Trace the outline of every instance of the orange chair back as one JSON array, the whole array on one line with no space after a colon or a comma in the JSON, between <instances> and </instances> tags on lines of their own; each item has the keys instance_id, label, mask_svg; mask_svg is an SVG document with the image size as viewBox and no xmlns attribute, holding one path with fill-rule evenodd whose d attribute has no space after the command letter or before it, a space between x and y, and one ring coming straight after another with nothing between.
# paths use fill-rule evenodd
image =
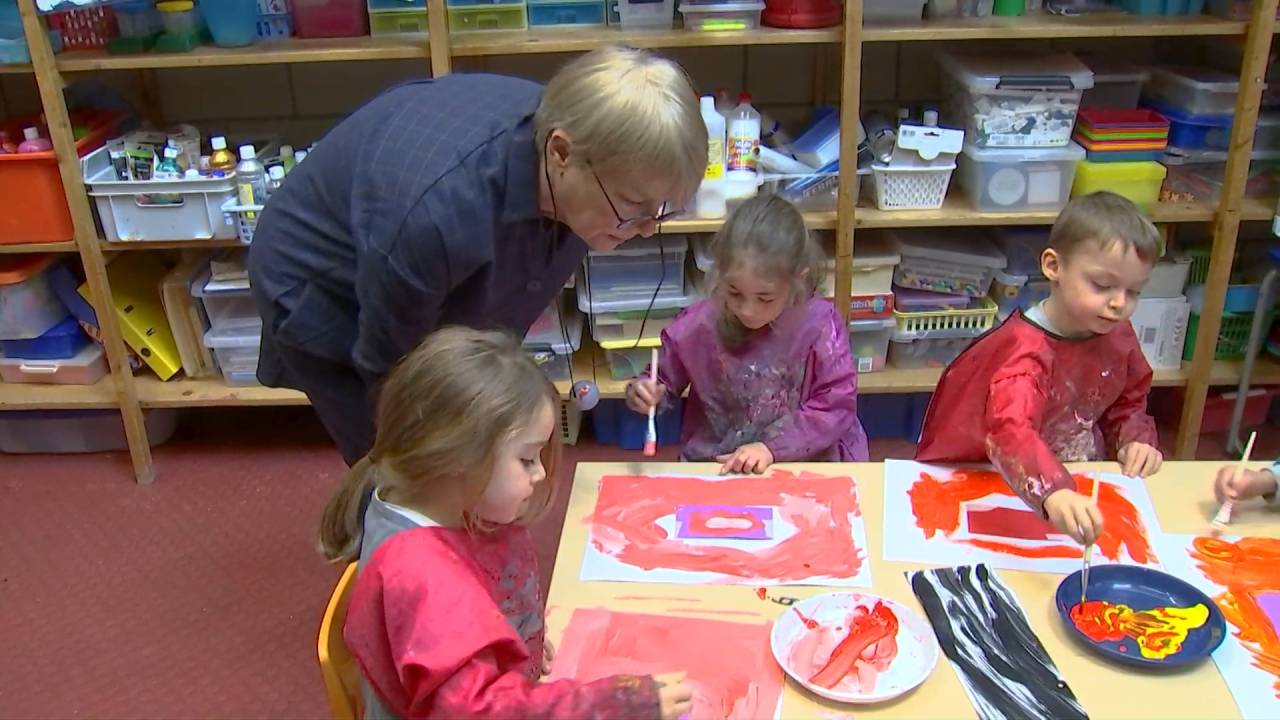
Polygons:
<instances>
[{"instance_id":1,"label":"orange chair back","mask_svg":"<svg viewBox=\"0 0 1280 720\"><path fill-rule=\"evenodd\" d=\"M346 567L331 595L321 622L317 644L318 657L333 720L359 720L362 714L359 669L345 644L343 634L349 598L356 576L357 563L351 563Z\"/></svg>"}]
</instances>

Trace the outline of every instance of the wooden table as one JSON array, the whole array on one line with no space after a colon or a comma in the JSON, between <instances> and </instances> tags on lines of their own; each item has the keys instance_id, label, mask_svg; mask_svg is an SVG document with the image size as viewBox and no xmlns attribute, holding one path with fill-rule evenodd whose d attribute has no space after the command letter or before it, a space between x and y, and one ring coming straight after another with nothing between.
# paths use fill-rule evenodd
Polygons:
<instances>
[{"instance_id":1,"label":"wooden table","mask_svg":"<svg viewBox=\"0 0 1280 720\"><path fill-rule=\"evenodd\" d=\"M1177 674L1151 674L1116 666L1085 650L1067 635L1053 607L1053 594L1062 576L1050 574L999 570L999 574L1017 595L1034 629L1092 719L1119 718L1187 719L1239 718L1238 707L1212 661ZM548 600L550 638L559 639L573 608L604 607L618 611L658 613L672 604L664 599L680 599L682 608L716 618L718 612L731 611L738 620L750 619L740 613L748 612L770 621L784 610L781 606L760 600L749 586L708 586L581 582L578 578L588 534L587 519L595 506L599 478L613 474L714 475L719 467L707 464L584 463L578 464ZM873 706L842 706L813 696L789 679L783 695L782 716L786 718L842 717L844 713L861 718L967 718L977 716L949 662L943 656L929 678L916 690L897 700ZM920 566L882 560L883 464L803 464L778 467L855 478L865 521L873 579L872 592L900 601L924 615L903 574ZM1162 529L1169 533L1198 533L1206 529L1217 509L1209 482L1219 462L1172 462L1147 482ZM1280 516L1252 503L1237 513L1232 533L1280 537ZM826 592L826 588L788 586L784 594L800 597ZM1114 462L1073 465L1072 469L1119 472Z\"/></svg>"}]
</instances>

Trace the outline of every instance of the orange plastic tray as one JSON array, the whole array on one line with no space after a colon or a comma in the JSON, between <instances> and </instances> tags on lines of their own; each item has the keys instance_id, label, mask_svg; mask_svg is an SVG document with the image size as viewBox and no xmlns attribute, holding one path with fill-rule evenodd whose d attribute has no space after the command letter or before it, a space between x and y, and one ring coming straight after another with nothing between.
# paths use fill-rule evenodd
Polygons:
<instances>
[{"instance_id":1,"label":"orange plastic tray","mask_svg":"<svg viewBox=\"0 0 1280 720\"><path fill-rule=\"evenodd\" d=\"M0 212L0 244L52 243L69 241L74 238L74 229L62 184L55 152L0 154L0 198L4 199ZM120 118L115 115L93 114L76 118L78 124L88 124L92 130L76 144L78 155L82 157L102 146L116 129ZM5 127L16 142L22 139L22 127L36 125L34 121L11 123Z\"/></svg>"}]
</instances>

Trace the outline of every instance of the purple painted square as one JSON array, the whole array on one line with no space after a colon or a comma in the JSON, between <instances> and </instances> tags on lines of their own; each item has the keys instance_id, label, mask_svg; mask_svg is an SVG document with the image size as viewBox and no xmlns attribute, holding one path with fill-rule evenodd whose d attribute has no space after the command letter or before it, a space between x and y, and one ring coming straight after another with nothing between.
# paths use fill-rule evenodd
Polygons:
<instances>
[{"instance_id":1,"label":"purple painted square","mask_svg":"<svg viewBox=\"0 0 1280 720\"><path fill-rule=\"evenodd\" d=\"M770 539L772 534L773 508L730 505L683 505L676 508L677 538L734 539Z\"/></svg>"},{"instance_id":2,"label":"purple painted square","mask_svg":"<svg viewBox=\"0 0 1280 720\"><path fill-rule=\"evenodd\" d=\"M1273 629L1280 631L1280 593L1261 593L1257 595L1257 600L1264 614L1269 620Z\"/></svg>"}]
</instances>

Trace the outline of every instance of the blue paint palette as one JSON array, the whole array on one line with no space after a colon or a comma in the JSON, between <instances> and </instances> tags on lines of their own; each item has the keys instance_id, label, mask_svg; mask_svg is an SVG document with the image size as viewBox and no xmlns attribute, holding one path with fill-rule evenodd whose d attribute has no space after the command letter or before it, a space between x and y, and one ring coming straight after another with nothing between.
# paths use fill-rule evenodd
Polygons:
<instances>
[{"instance_id":1,"label":"blue paint palette","mask_svg":"<svg viewBox=\"0 0 1280 720\"><path fill-rule=\"evenodd\" d=\"M1082 571L1076 571L1063 579L1055 593L1055 607L1068 632L1083 644L1107 658L1124 664L1156 669L1180 668L1203 661L1222 643L1226 632L1225 620L1217 607L1207 595L1186 582L1168 574L1143 567L1123 565L1099 565L1091 568L1087 596L1089 602L1099 601L1125 606L1134 613L1171 608L1173 613L1194 617L1202 613L1196 606L1203 606L1207 613L1202 623L1190 621L1184 638L1179 638L1181 648L1162 657L1143 655L1141 638L1158 641L1160 638L1149 633L1141 637L1126 632L1121 639L1094 639L1077 627L1071 616L1071 610L1080 603ZM1120 610L1118 622L1114 617L1103 624L1108 627L1136 629L1143 622L1127 623L1122 618L1131 617L1128 611Z\"/></svg>"}]
</instances>

